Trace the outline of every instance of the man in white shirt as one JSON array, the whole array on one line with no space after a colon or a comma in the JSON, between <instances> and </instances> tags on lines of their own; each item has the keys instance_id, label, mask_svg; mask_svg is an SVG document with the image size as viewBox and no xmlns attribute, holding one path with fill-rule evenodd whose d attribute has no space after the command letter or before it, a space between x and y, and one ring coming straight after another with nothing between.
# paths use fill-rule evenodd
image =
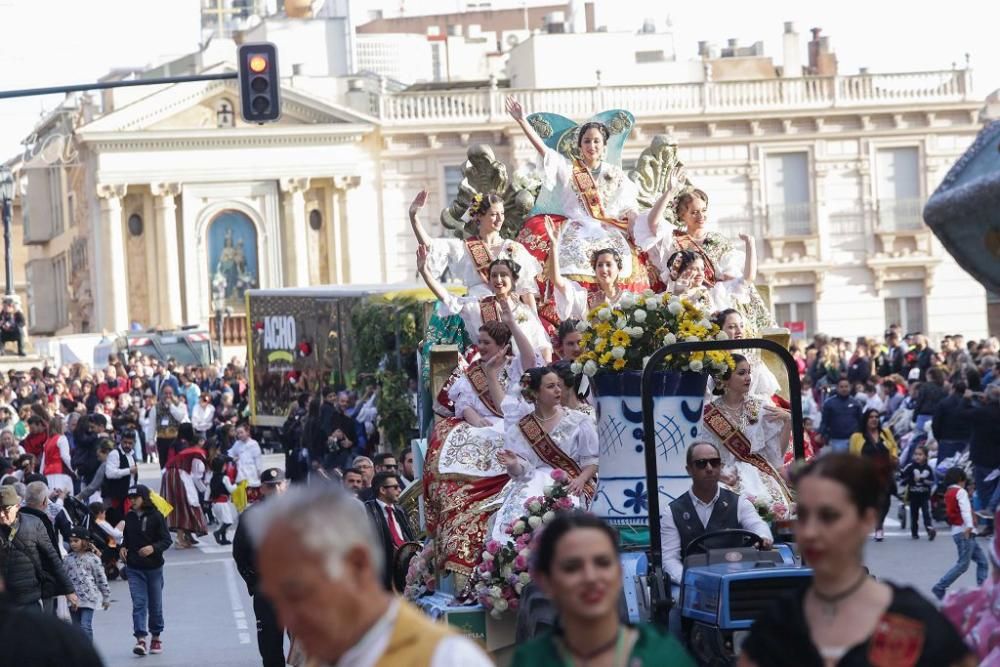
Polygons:
<instances>
[{"instance_id":1,"label":"man in white shirt","mask_svg":"<svg viewBox=\"0 0 1000 667\"><path fill-rule=\"evenodd\" d=\"M261 505L250 520L249 530L258 547L257 559L262 591L274 605L280 618L288 621L288 629L313 663L343 667L373 667L378 664L404 664L414 667L486 667L494 664L473 641L454 632L447 625L433 621L407 601L384 590L382 582L383 556L365 509L344 490L329 484L295 486L282 496Z\"/></svg>"},{"instance_id":2,"label":"man in white shirt","mask_svg":"<svg viewBox=\"0 0 1000 667\"><path fill-rule=\"evenodd\" d=\"M670 503L661 520L661 539L663 559L663 566L673 585L679 585L683 572L682 553L690 542L701 534L724 529L743 529L751 531L760 537L764 548L769 548L774 541L769 528L749 500L719 486L722 463L720 452L714 445L706 442L697 442L688 447L686 469L692 480L691 489Z\"/></svg>"}]
</instances>

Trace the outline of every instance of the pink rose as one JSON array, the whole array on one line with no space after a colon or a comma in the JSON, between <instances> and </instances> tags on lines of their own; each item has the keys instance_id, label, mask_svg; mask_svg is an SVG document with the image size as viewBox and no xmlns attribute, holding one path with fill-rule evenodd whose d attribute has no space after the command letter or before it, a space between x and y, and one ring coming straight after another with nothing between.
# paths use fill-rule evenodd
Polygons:
<instances>
[{"instance_id":1,"label":"pink rose","mask_svg":"<svg viewBox=\"0 0 1000 667\"><path fill-rule=\"evenodd\" d=\"M564 470L556 468L550 473L551 477L554 481L562 483L568 481L568 476Z\"/></svg>"},{"instance_id":2,"label":"pink rose","mask_svg":"<svg viewBox=\"0 0 1000 667\"><path fill-rule=\"evenodd\" d=\"M501 546L499 542L495 540L490 540L486 543L485 548L490 554L495 555L500 551Z\"/></svg>"},{"instance_id":3,"label":"pink rose","mask_svg":"<svg viewBox=\"0 0 1000 667\"><path fill-rule=\"evenodd\" d=\"M528 563L526 558L518 554L514 561L514 567L519 570L523 570L527 568Z\"/></svg>"},{"instance_id":4,"label":"pink rose","mask_svg":"<svg viewBox=\"0 0 1000 667\"><path fill-rule=\"evenodd\" d=\"M519 601L518 598L513 598L508 601L508 609L516 611L519 605Z\"/></svg>"},{"instance_id":5,"label":"pink rose","mask_svg":"<svg viewBox=\"0 0 1000 667\"><path fill-rule=\"evenodd\" d=\"M488 594L480 597L480 603L487 609L493 609L493 601Z\"/></svg>"},{"instance_id":6,"label":"pink rose","mask_svg":"<svg viewBox=\"0 0 1000 667\"><path fill-rule=\"evenodd\" d=\"M479 568L480 572L485 573L489 573L492 568L491 564L485 561L479 564Z\"/></svg>"},{"instance_id":7,"label":"pink rose","mask_svg":"<svg viewBox=\"0 0 1000 667\"><path fill-rule=\"evenodd\" d=\"M555 504L557 510L564 511L572 510L574 508L574 504L571 498L567 497L562 497L557 500Z\"/></svg>"}]
</instances>

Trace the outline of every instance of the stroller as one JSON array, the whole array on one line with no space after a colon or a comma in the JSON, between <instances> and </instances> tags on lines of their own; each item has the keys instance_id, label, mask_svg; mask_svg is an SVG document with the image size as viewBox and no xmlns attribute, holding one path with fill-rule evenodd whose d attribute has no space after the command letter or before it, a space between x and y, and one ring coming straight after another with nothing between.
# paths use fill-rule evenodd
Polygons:
<instances>
[{"instance_id":1,"label":"stroller","mask_svg":"<svg viewBox=\"0 0 1000 667\"><path fill-rule=\"evenodd\" d=\"M64 507L74 525L86 528L90 535L91 544L96 548L108 580L113 580L121 577L120 563L118 547L102 528L94 521L88 506L83 502L72 496L67 496L64 500Z\"/></svg>"}]
</instances>

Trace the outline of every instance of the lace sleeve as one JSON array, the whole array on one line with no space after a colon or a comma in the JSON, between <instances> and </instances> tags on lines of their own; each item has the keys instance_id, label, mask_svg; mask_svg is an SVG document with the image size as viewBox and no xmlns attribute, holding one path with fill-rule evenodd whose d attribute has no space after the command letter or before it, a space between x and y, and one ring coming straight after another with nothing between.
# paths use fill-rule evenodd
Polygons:
<instances>
[{"instance_id":1,"label":"lace sleeve","mask_svg":"<svg viewBox=\"0 0 1000 667\"><path fill-rule=\"evenodd\" d=\"M608 214L617 217L621 217L626 211L630 210L638 212L638 204L637 199L638 193L638 189L635 183L624 174L620 169L616 168L618 173L615 175L619 180L619 186L616 191L612 200L606 204L605 209Z\"/></svg>"},{"instance_id":2,"label":"lace sleeve","mask_svg":"<svg viewBox=\"0 0 1000 667\"><path fill-rule=\"evenodd\" d=\"M587 313L587 300L588 294L587 290L578 283L567 279L565 290L553 289L556 312L562 320L573 318L578 319L583 319Z\"/></svg>"},{"instance_id":3,"label":"lace sleeve","mask_svg":"<svg viewBox=\"0 0 1000 667\"><path fill-rule=\"evenodd\" d=\"M559 186L568 182L570 173L568 161L562 155L547 147L542 155L541 173L542 181L542 187L549 190L554 190Z\"/></svg>"},{"instance_id":4,"label":"lace sleeve","mask_svg":"<svg viewBox=\"0 0 1000 667\"><path fill-rule=\"evenodd\" d=\"M633 241L636 247L644 251L648 251L654 247L665 242L669 242L669 238L673 230L673 226L665 220L661 219L658 225L656 234L652 233L649 228L649 219L650 211L646 210L638 215L633 225L632 230Z\"/></svg>"},{"instance_id":5,"label":"lace sleeve","mask_svg":"<svg viewBox=\"0 0 1000 667\"><path fill-rule=\"evenodd\" d=\"M446 269L450 268L453 275L457 277L458 263L463 259L464 245L462 241L456 238L435 238L430 241L429 251L426 265L431 275L440 280Z\"/></svg>"},{"instance_id":6,"label":"lace sleeve","mask_svg":"<svg viewBox=\"0 0 1000 667\"><path fill-rule=\"evenodd\" d=\"M575 455L574 457L578 464L583 468L590 465L597 465L599 460L599 443L596 428L593 420L585 415L581 415L584 417L579 422L577 426Z\"/></svg>"},{"instance_id":7,"label":"lace sleeve","mask_svg":"<svg viewBox=\"0 0 1000 667\"><path fill-rule=\"evenodd\" d=\"M466 408L471 408L481 415L483 415L483 408L482 403L468 379L463 374L454 384L449 390L448 395L455 405L455 412L456 416L460 417Z\"/></svg>"}]
</instances>

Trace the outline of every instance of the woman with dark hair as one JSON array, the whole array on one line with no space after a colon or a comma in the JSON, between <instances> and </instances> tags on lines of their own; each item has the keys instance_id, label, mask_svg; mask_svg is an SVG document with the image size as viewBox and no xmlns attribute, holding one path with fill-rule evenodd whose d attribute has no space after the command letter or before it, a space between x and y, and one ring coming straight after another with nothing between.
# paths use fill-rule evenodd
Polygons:
<instances>
[{"instance_id":1,"label":"woman with dark hair","mask_svg":"<svg viewBox=\"0 0 1000 667\"><path fill-rule=\"evenodd\" d=\"M591 253L594 248L610 248L616 250L621 258L620 278L631 290L642 291L650 286L649 274L629 240L637 225L646 227L645 217L661 216L666 204L666 193L649 212L639 215L638 188L625 174L621 167L606 160L610 131L603 123L589 122L574 130L575 140L572 144L561 141L558 148L567 152L566 156L548 147L526 116L522 105L512 97L506 99L506 109L541 157L543 175L542 192L538 199L552 202L553 206L544 212L564 215L558 238L550 233L553 251L550 256L558 255L562 274L573 280L587 284L596 282L597 276L591 264Z\"/></svg>"},{"instance_id":2,"label":"woman with dark hair","mask_svg":"<svg viewBox=\"0 0 1000 667\"><path fill-rule=\"evenodd\" d=\"M568 319L563 319L558 328L557 333L557 342L555 355L558 359L572 361L581 353L580 347L582 338L582 334L578 329L579 319L570 318Z\"/></svg>"},{"instance_id":3,"label":"woman with dark hair","mask_svg":"<svg viewBox=\"0 0 1000 667\"><path fill-rule=\"evenodd\" d=\"M898 461L898 449L890 429L880 427L880 412L875 409L867 409L863 413L858 432L853 433L849 441L849 453L861 456L870 460L878 474L882 490L882 503L879 507L874 540L881 542L884 537L883 526L895 488L894 476Z\"/></svg>"},{"instance_id":4,"label":"woman with dark hair","mask_svg":"<svg viewBox=\"0 0 1000 667\"><path fill-rule=\"evenodd\" d=\"M511 481L500 496L502 502L493 526L493 539L503 543L509 538L506 528L523 514L524 503L529 497L543 495L545 486L551 483L551 473L557 469L563 470L569 478L568 492L578 506L589 507L596 492L596 478L598 470L598 438L594 419L579 411L570 410L562 405L562 380L550 366L529 369L520 377L522 400L506 400L504 404L504 449L498 453L498 460L506 469Z\"/></svg>"},{"instance_id":5,"label":"woman with dark hair","mask_svg":"<svg viewBox=\"0 0 1000 667\"><path fill-rule=\"evenodd\" d=\"M776 376L761 359L759 350L753 349L740 351L750 361L752 374L751 394L758 395L772 396L780 391L781 386ZM712 314L711 319L729 339L736 340L746 338L747 331L743 315L739 310L732 308L725 308Z\"/></svg>"},{"instance_id":6,"label":"woman with dark hair","mask_svg":"<svg viewBox=\"0 0 1000 667\"><path fill-rule=\"evenodd\" d=\"M519 278L520 266L510 259L495 259L488 264L488 271L492 296L483 297L471 295L459 297L447 291L432 274L428 266L428 252L426 247L420 246L417 250L418 270L429 288L441 302L439 309L441 315L460 315L470 339L475 340L483 323L500 322L502 303L510 308L532 343L547 362L551 360L552 352L551 340L538 317L534 296L530 294L515 295L513 289Z\"/></svg>"},{"instance_id":7,"label":"woman with dark hair","mask_svg":"<svg viewBox=\"0 0 1000 667\"><path fill-rule=\"evenodd\" d=\"M571 410L577 410L594 418L595 414L594 407L585 400L585 396L581 391L581 384L585 376L581 373L573 373L572 364L569 360L560 360L551 365L552 370L557 374L562 383L562 405Z\"/></svg>"},{"instance_id":8,"label":"woman with dark hair","mask_svg":"<svg viewBox=\"0 0 1000 667\"><path fill-rule=\"evenodd\" d=\"M427 248L427 265L429 273L439 281L446 270L457 280L466 286L470 296L487 297L493 293L490 287L489 264L496 259L508 259L518 263L520 270L514 292L538 294L536 279L543 268L521 243L501 237L500 233L505 218L503 198L493 193L476 195L463 219L475 226L475 233L464 240L453 238L431 238L418 219L419 213L426 204L428 193L420 190L408 209L411 226L419 244Z\"/></svg>"},{"instance_id":9,"label":"woman with dark hair","mask_svg":"<svg viewBox=\"0 0 1000 667\"><path fill-rule=\"evenodd\" d=\"M738 667L810 667L888 665L907 665L915 667L972 667L977 663L950 622L913 589L875 580L864 567L863 547L877 520L883 492L878 472L867 458L835 453L816 458L797 475L797 507L796 540L804 559L813 570L813 578L796 595L779 600L756 619L743 645Z\"/></svg>"},{"instance_id":10,"label":"woman with dark hair","mask_svg":"<svg viewBox=\"0 0 1000 667\"><path fill-rule=\"evenodd\" d=\"M547 667L551 665L607 665L616 667L630 665L661 665L675 667L694 667L695 663L676 639L668 635L661 635L650 625L631 627L621 622L618 610L623 578L617 547L617 534L597 517L581 513L567 513L558 515L541 533L533 556L532 577L553 604L558 613L558 624L554 630L547 631L517 648L511 667Z\"/></svg>"},{"instance_id":11,"label":"woman with dark hair","mask_svg":"<svg viewBox=\"0 0 1000 667\"><path fill-rule=\"evenodd\" d=\"M748 359L740 354L732 354L735 366L725 374L713 391L720 396L705 407L702 432L705 441L715 446L721 453L723 462L722 476L734 492L752 497L770 506L780 503L789 509L791 497L784 480L778 471L783 466L785 452L789 449L791 430L791 417L789 412L772 404L767 399L748 393L752 383L752 371Z\"/></svg>"}]
</instances>

